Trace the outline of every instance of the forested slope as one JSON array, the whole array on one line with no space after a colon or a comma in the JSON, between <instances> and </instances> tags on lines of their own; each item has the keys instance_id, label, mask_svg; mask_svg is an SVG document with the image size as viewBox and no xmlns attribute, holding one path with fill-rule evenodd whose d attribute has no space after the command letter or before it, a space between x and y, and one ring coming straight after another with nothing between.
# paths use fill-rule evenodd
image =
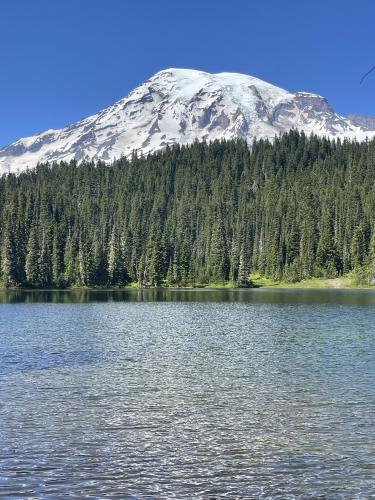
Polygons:
<instances>
[{"instance_id":1,"label":"forested slope","mask_svg":"<svg viewBox=\"0 0 375 500\"><path fill-rule=\"evenodd\" d=\"M312 276L333 277L354 271L360 281L371 283L375 253L375 141L361 143L331 141L293 131L273 141L255 141L250 151L244 141L197 143L187 147L178 147L144 158L120 159L109 166L103 163L75 162L39 166L31 171L0 177L0 282L5 286L59 287L78 286L119 286L134 282L144 285L180 285L233 282L238 285L246 285L251 271L276 279L295 281Z\"/></svg>"}]
</instances>

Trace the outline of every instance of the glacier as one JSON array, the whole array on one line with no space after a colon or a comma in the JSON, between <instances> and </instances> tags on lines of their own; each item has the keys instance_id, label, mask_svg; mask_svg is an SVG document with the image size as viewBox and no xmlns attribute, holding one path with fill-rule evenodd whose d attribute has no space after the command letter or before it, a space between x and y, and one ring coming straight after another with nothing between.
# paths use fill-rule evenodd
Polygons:
<instances>
[{"instance_id":1,"label":"glacier","mask_svg":"<svg viewBox=\"0 0 375 500\"><path fill-rule=\"evenodd\" d=\"M0 148L0 173L21 171L35 166L41 162L48 162L90 159L110 162L123 156L130 157L134 152L145 155L162 150L175 144L188 144L196 141L242 138L250 144L256 138L272 138L293 129L331 138L346 138L361 141L375 136L375 119L354 115L346 117L336 113L324 97L308 92L290 92L252 76L236 73L219 73L215 74L189 69L170 68L159 72L144 82L121 100L94 115L58 130L51 130L18 140L8 146Z\"/></svg>"}]
</instances>

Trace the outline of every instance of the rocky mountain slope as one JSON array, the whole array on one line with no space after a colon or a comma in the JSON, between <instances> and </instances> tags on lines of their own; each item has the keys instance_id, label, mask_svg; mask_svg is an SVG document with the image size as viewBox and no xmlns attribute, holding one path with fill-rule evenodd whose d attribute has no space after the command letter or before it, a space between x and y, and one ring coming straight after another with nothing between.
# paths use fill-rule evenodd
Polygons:
<instances>
[{"instance_id":1,"label":"rocky mountain slope","mask_svg":"<svg viewBox=\"0 0 375 500\"><path fill-rule=\"evenodd\" d=\"M39 162L89 158L110 161L123 155L130 156L134 150L147 154L177 143L187 144L195 140L245 138L250 144L254 138L270 138L294 128L322 136L355 138L361 140L375 135L375 120L357 115L346 117L338 115L322 96L306 92L291 93L254 77L235 73L212 74L200 71L185 69L169 69L159 72L139 86L127 96L101 112L59 130L51 130L19 140L8 146L0 149L0 173L33 167Z\"/></svg>"}]
</instances>

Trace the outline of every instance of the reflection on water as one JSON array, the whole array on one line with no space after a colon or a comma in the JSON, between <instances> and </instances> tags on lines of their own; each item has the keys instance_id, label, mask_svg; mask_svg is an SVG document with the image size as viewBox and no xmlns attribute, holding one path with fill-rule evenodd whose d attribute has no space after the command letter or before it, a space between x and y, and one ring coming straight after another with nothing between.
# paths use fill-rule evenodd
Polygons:
<instances>
[{"instance_id":1,"label":"reflection on water","mask_svg":"<svg viewBox=\"0 0 375 500\"><path fill-rule=\"evenodd\" d=\"M354 289L350 290L340 289L269 289L265 288L261 289L176 289L166 288L137 290L139 289L130 289L107 290L94 289L56 290L0 290L0 304L13 303L82 303L105 302L241 302L284 304L302 304L311 303L324 304L331 303L340 304L375 305L375 289Z\"/></svg>"},{"instance_id":2,"label":"reflection on water","mask_svg":"<svg viewBox=\"0 0 375 500\"><path fill-rule=\"evenodd\" d=\"M0 319L0 494L5 498L193 498L372 498L375 481L375 448L373 434L375 419L375 293L367 291L267 290L184 290L127 290L112 292L97 291L47 292L1 292Z\"/></svg>"}]
</instances>

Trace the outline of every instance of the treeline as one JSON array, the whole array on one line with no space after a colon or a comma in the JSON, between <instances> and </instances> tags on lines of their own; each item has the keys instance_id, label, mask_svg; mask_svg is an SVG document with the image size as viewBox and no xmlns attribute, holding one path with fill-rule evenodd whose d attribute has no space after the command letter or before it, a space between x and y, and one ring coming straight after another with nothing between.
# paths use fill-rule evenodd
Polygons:
<instances>
[{"instance_id":1,"label":"treeline","mask_svg":"<svg viewBox=\"0 0 375 500\"><path fill-rule=\"evenodd\" d=\"M370 283L374 277L375 245L375 140L365 143L333 141L292 131L272 142L258 139L249 149L244 141L196 143L188 147L177 146L146 158L134 156L131 160L121 159L109 166L101 162L45 164L25 173L4 175L0 179L0 283L6 287L26 286L42 288L80 286L122 286L136 281L140 286L180 285L233 282L237 286L248 286L251 271L271 278L295 281L310 277L334 277L353 271L360 281Z\"/></svg>"}]
</instances>

